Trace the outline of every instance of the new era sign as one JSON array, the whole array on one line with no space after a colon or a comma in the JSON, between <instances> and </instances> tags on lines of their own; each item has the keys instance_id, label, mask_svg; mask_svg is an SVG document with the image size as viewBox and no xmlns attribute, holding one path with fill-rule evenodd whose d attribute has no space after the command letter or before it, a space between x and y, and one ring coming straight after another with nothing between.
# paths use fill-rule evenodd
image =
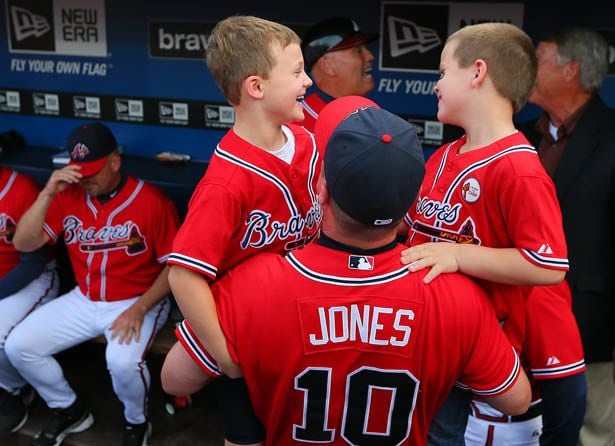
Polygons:
<instances>
[{"instance_id":1,"label":"new era sign","mask_svg":"<svg viewBox=\"0 0 615 446\"><path fill-rule=\"evenodd\" d=\"M90 56L107 56L106 35L105 0L6 0L6 10L7 26L9 30L9 47L11 52L18 53L43 53Z\"/></svg>"}]
</instances>

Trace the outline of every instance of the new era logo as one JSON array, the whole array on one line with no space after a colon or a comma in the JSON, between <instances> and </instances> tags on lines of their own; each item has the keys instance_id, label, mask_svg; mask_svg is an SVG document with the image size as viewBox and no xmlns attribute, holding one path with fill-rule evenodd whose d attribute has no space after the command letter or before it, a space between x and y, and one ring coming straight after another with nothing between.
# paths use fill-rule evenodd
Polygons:
<instances>
[{"instance_id":1,"label":"new era logo","mask_svg":"<svg viewBox=\"0 0 615 446\"><path fill-rule=\"evenodd\" d=\"M374 258L371 256L366 256L350 255L348 261L348 266L350 269L367 270L373 270L374 266Z\"/></svg>"},{"instance_id":2,"label":"new era logo","mask_svg":"<svg viewBox=\"0 0 615 446\"><path fill-rule=\"evenodd\" d=\"M414 22L394 16L388 16L388 26L390 45L391 57L397 57L415 50L423 54L441 44L441 40L436 31L428 28L417 26Z\"/></svg>"},{"instance_id":3,"label":"new era logo","mask_svg":"<svg viewBox=\"0 0 615 446\"><path fill-rule=\"evenodd\" d=\"M40 37L51 29L51 26L45 17L35 14L28 10L17 6L12 6L10 9L16 40L19 42L29 37Z\"/></svg>"}]
</instances>

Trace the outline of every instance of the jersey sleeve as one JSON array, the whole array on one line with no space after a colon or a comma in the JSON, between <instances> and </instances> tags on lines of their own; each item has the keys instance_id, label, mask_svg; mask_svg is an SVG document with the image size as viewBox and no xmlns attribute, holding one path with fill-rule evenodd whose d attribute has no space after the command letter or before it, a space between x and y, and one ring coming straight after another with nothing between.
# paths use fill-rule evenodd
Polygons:
<instances>
[{"instance_id":1,"label":"jersey sleeve","mask_svg":"<svg viewBox=\"0 0 615 446\"><path fill-rule=\"evenodd\" d=\"M519 176L506 187L500 197L500 206L505 215L510 238L523 256L530 262L540 267L567 271L569 267L567 249L564 233L561 213L553 182L546 176Z\"/></svg>"},{"instance_id":2,"label":"jersey sleeve","mask_svg":"<svg viewBox=\"0 0 615 446\"><path fill-rule=\"evenodd\" d=\"M61 193L56 195L53 199L45 217L45 220L43 226L43 230L50 239L50 243L55 244L63 231L64 206L63 205L65 194Z\"/></svg>"},{"instance_id":3,"label":"jersey sleeve","mask_svg":"<svg viewBox=\"0 0 615 446\"><path fill-rule=\"evenodd\" d=\"M465 307L466 313L462 318L463 323L470 325L466 331L473 334L472 338L467 340L472 343L469 357L457 383L459 387L471 390L476 394L484 396L496 396L509 390L518 378L520 371L520 361L515 351L498 323L493 309L483 291L477 286L465 289L468 299L468 303Z\"/></svg>"},{"instance_id":4,"label":"jersey sleeve","mask_svg":"<svg viewBox=\"0 0 615 446\"><path fill-rule=\"evenodd\" d=\"M179 230L167 263L184 267L202 274L211 280L215 279L222 259L228 249L233 234L242 224L242 210L238 201L224 186L213 184L205 184L198 188L191 200L186 218Z\"/></svg>"}]
</instances>

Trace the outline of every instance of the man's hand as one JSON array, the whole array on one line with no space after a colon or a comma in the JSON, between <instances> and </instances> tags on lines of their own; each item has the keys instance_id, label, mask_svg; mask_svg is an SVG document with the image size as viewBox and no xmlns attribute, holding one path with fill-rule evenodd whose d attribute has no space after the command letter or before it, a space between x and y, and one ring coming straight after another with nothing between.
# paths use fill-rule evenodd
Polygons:
<instances>
[{"instance_id":1,"label":"man's hand","mask_svg":"<svg viewBox=\"0 0 615 446\"><path fill-rule=\"evenodd\" d=\"M424 283L429 283L441 273L450 273L459 271L459 264L457 256L458 244L441 242L442 243L427 243L415 246L402 251L401 256L401 260L402 264L409 264L408 268L411 272L415 272L431 266L430 271L424 277Z\"/></svg>"},{"instance_id":2,"label":"man's hand","mask_svg":"<svg viewBox=\"0 0 615 446\"><path fill-rule=\"evenodd\" d=\"M41 193L51 196L54 196L67 188L71 184L78 183L83 176L80 172L81 167L74 165L68 165L63 168L53 171L49 179Z\"/></svg>"},{"instance_id":3,"label":"man's hand","mask_svg":"<svg viewBox=\"0 0 615 446\"><path fill-rule=\"evenodd\" d=\"M137 343L140 339L140 334L141 328L146 311L143 306L137 302L136 302L127 309L111 324L110 329L112 330L111 339L112 340L119 336L119 344L129 344L134 339Z\"/></svg>"}]
</instances>

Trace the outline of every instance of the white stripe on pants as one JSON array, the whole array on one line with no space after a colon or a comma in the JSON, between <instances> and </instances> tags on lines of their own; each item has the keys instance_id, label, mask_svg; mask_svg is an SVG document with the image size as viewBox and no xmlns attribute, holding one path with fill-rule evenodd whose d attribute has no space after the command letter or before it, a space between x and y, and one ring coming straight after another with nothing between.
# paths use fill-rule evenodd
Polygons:
<instances>
[{"instance_id":1,"label":"white stripe on pants","mask_svg":"<svg viewBox=\"0 0 615 446\"><path fill-rule=\"evenodd\" d=\"M109 327L119 315L135 302L137 298L111 302L94 302L82 294L77 286L71 291L38 309L21 322L10 334L5 345L6 352L12 364L30 384L34 387L50 408L66 408L75 401L76 395L64 377L61 367L53 357L57 353L104 334L107 339L106 355L107 367L110 372L115 393L124 405L124 414L126 421L137 424L145 421L147 396L150 383L150 376L145 360L146 350L157 331L162 327L168 316L170 307L168 299L164 299L146 314L141 329L140 342L133 341L129 344L119 344L119 337L110 342L111 331Z\"/></svg>"}]
</instances>

